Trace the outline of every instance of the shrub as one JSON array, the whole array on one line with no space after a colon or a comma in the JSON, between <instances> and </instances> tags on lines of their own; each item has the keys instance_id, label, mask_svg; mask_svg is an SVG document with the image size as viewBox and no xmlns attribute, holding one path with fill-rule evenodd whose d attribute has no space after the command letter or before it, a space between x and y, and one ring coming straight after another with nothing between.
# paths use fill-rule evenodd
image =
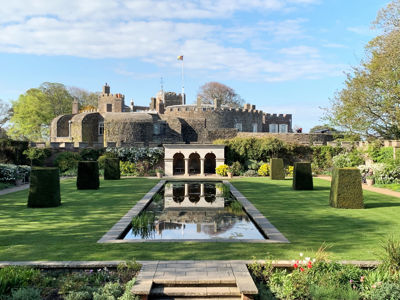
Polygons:
<instances>
[{"instance_id":1,"label":"shrub","mask_svg":"<svg viewBox=\"0 0 400 300\"><path fill-rule=\"evenodd\" d=\"M30 184L28 200L28 207L37 208L51 207L55 207L61 205L60 186L59 169L55 167L34 167L31 171L30 180Z\"/></svg>"},{"instance_id":2,"label":"shrub","mask_svg":"<svg viewBox=\"0 0 400 300\"><path fill-rule=\"evenodd\" d=\"M332 168L333 164L332 158L342 152L344 150L340 147L324 146L313 146L312 149L313 152L312 157L312 163L313 171L317 173L322 173L320 172L326 171Z\"/></svg>"},{"instance_id":3,"label":"shrub","mask_svg":"<svg viewBox=\"0 0 400 300\"><path fill-rule=\"evenodd\" d=\"M100 155L101 156L104 152L104 150L102 149L84 148L86 149L82 149L79 154L82 158L82 160L87 161L97 161Z\"/></svg>"},{"instance_id":4,"label":"shrub","mask_svg":"<svg viewBox=\"0 0 400 300\"><path fill-rule=\"evenodd\" d=\"M107 158L118 158L118 155L112 152L105 152L103 155L99 156L98 161L99 165L99 169L101 170L104 169L104 163Z\"/></svg>"},{"instance_id":5,"label":"shrub","mask_svg":"<svg viewBox=\"0 0 400 300\"><path fill-rule=\"evenodd\" d=\"M285 179L285 171L283 161L283 159L277 158L272 158L271 161L271 179L274 180L281 180Z\"/></svg>"},{"instance_id":6,"label":"shrub","mask_svg":"<svg viewBox=\"0 0 400 300\"><path fill-rule=\"evenodd\" d=\"M233 163L230 167L230 169L233 175L237 176L241 175L242 171L242 164L241 166L240 162L237 161Z\"/></svg>"},{"instance_id":7,"label":"shrub","mask_svg":"<svg viewBox=\"0 0 400 300\"><path fill-rule=\"evenodd\" d=\"M243 176L248 177L257 177L258 175L257 171L253 170L250 170L246 171L244 174L243 172Z\"/></svg>"},{"instance_id":8,"label":"shrub","mask_svg":"<svg viewBox=\"0 0 400 300\"><path fill-rule=\"evenodd\" d=\"M107 148L106 153L110 152L115 154L119 157L121 161L128 161L136 164L136 163L144 161L148 162L150 167L153 167L161 162L164 156L164 148L155 147L151 148L144 148L131 147L127 148Z\"/></svg>"},{"instance_id":9,"label":"shrub","mask_svg":"<svg viewBox=\"0 0 400 300\"><path fill-rule=\"evenodd\" d=\"M319 300L334 299L359 300L359 295L358 291L353 289L349 286L344 287L330 286L325 286L313 285L310 289L310 293L311 299Z\"/></svg>"},{"instance_id":10,"label":"shrub","mask_svg":"<svg viewBox=\"0 0 400 300\"><path fill-rule=\"evenodd\" d=\"M335 168L333 171L332 178L330 194L330 206L337 208L348 208L353 209L364 208L363 199L363 195L361 183L361 176L360 172L358 168Z\"/></svg>"},{"instance_id":11,"label":"shrub","mask_svg":"<svg viewBox=\"0 0 400 300\"><path fill-rule=\"evenodd\" d=\"M92 299L92 295L90 292L86 291L71 291L65 298L65 300L90 300Z\"/></svg>"},{"instance_id":12,"label":"shrub","mask_svg":"<svg viewBox=\"0 0 400 300\"><path fill-rule=\"evenodd\" d=\"M374 286L374 287L371 291L370 295L371 299L376 300L391 300L400 299L400 283L398 282L384 282Z\"/></svg>"},{"instance_id":13,"label":"shrub","mask_svg":"<svg viewBox=\"0 0 400 300\"><path fill-rule=\"evenodd\" d=\"M293 177L294 170L294 166L287 166L285 169L285 175L289 177Z\"/></svg>"},{"instance_id":14,"label":"shrub","mask_svg":"<svg viewBox=\"0 0 400 300\"><path fill-rule=\"evenodd\" d=\"M262 164L259 168L257 173L259 174L257 175L264 176L269 176L270 174L270 165L267 163Z\"/></svg>"},{"instance_id":15,"label":"shrub","mask_svg":"<svg viewBox=\"0 0 400 300\"><path fill-rule=\"evenodd\" d=\"M126 176L133 176L137 174L136 172L136 168L135 163L132 163L128 161L120 161L120 169L121 175Z\"/></svg>"},{"instance_id":16,"label":"shrub","mask_svg":"<svg viewBox=\"0 0 400 300\"><path fill-rule=\"evenodd\" d=\"M119 163L120 163L118 158L108 158L105 160L104 171L104 179L107 180L116 180L120 179L120 167Z\"/></svg>"},{"instance_id":17,"label":"shrub","mask_svg":"<svg viewBox=\"0 0 400 300\"><path fill-rule=\"evenodd\" d=\"M23 165L29 164L30 161L29 161L23 153L24 151L28 149L29 142L25 141L16 141L12 140L5 138L7 139L0 139L0 163L10 164Z\"/></svg>"},{"instance_id":18,"label":"shrub","mask_svg":"<svg viewBox=\"0 0 400 300\"><path fill-rule=\"evenodd\" d=\"M77 185L77 189L98 189L100 184L99 179L99 173L98 162L96 161L80 161L78 164Z\"/></svg>"},{"instance_id":19,"label":"shrub","mask_svg":"<svg viewBox=\"0 0 400 300\"><path fill-rule=\"evenodd\" d=\"M78 153L65 151L65 152L60 153L56 158L54 162L55 166L59 168L61 173L71 169L77 169L78 163L82 159L80 155Z\"/></svg>"},{"instance_id":20,"label":"shrub","mask_svg":"<svg viewBox=\"0 0 400 300\"><path fill-rule=\"evenodd\" d=\"M360 151L356 150L352 150L354 151L338 154L337 156L333 157L333 163L334 167L339 168L351 167L355 167L359 165L364 164L364 160Z\"/></svg>"},{"instance_id":21,"label":"shrub","mask_svg":"<svg viewBox=\"0 0 400 300\"><path fill-rule=\"evenodd\" d=\"M311 163L305 162L296 162L294 166L293 182L292 186L294 190L312 190L313 188L313 180L312 176Z\"/></svg>"},{"instance_id":22,"label":"shrub","mask_svg":"<svg viewBox=\"0 0 400 300\"><path fill-rule=\"evenodd\" d=\"M30 287L23 287L12 291L11 300L39 300L43 299L41 297L40 290L36 288Z\"/></svg>"},{"instance_id":23,"label":"shrub","mask_svg":"<svg viewBox=\"0 0 400 300\"><path fill-rule=\"evenodd\" d=\"M98 292L94 292L93 295L93 300L114 299L118 299L124 292L123 288L121 286L118 282L114 283L108 282L110 283L106 283L103 287L99 288Z\"/></svg>"},{"instance_id":24,"label":"shrub","mask_svg":"<svg viewBox=\"0 0 400 300\"><path fill-rule=\"evenodd\" d=\"M51 156L51 150L49 149L43 148L45 149L40 148L36 148L32 147L33 148L29 148L22 153L30 160L32 166L42 166L44 163L45 159Z\"/></svg>"},{"instance_id":25,"label":"shrub","mask_svg":"<svg viewBox=\"0 0 400 300\"><path fill-rule=\"evenodd\" d=\"M17 179L22 179L25 181L29 181L29 179L31 168L30 166L19 166L11 164L0 164L0 182L3 182L10 183L14 184Z\"/></svg>"},{"instance_id":26,"label":"shrub","mask_svg":"<svg viewBox=\"0 0 400 300\"><path fill-rule=\"evenodd\" d=\"M381 267L385 270L389 271L389 273L394 274L399 273L400 271L400 241L396 239L392 236L387 239L387 240L382 246L382 247L384 251L384 255L380 258L382 259L382 263Z\"/></svg>"},{"instance_id":27,"label":"shrub","mask_svg":"<svg viewBox=\"0 0 400 300\"><path fill-rule=\"evenodd\" d=\"M127 282L136 276L137 274L140 270L142 266L142 265L136 262L136 260L132 260L134 261L129 261L117 264L117 268L118 276L123 283Z\"/></svg>"},{"instance_id":28,"label":"shrub","mask_svg":"<svg viewBox=\"0 0 400 300\"><path fill-rule=\"evenodd\" d=\"M133 295L131 291L136 282L136 278L134 278L131 280L126 284L124 294L117 300L139 300L139 296L135 295Z\"/></svg>"},{"instance_id":29,"label":"shrub","mask_svg":"<svg viewBox=\"0 0 400 300\"><path fill-rule=\"evenodd\" d=\"M228 165L224 164L222 165L221 165L217 167L216 168L216 174L222 176L227 176L227 173L229 169Z\"/></svg>"},{"instance_id":30,"label":"shrub","mask_svg":"<svg viewBox=\"0 0 400 300\"><path fill-rule=\"evenodd\" d=\"M40 277L40 271L36 269L24 267L8 266L0 269L0 295L4 295L10 293L12 289L20 287L25 287L36 282Z\"/></svg>"}]
</instances>

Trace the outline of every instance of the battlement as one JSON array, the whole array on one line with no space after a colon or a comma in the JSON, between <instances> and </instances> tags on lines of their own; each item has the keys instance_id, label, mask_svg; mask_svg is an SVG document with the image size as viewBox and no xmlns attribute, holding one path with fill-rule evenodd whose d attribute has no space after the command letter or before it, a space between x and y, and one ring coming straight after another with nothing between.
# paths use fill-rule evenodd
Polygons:
<instances>
[{"instance_id":1,"label":"battlement","mask_svg":"<svg viewBox=\"0 0 400 300\"><path fill-rule=\"evenodd\" d=\"M210 105L198 107L197 105L173 105L175 106L170 106L165 108L165 113L168 114L176 113L195 112L201 113L204 112L212 112L216 111L221 112L233 112L238 113L253 114L260 115L258 114L263 114L263 110L258 110L238 108L231 108L225 107L217 108L214 106Z\"/></svg>"}]
</instances>

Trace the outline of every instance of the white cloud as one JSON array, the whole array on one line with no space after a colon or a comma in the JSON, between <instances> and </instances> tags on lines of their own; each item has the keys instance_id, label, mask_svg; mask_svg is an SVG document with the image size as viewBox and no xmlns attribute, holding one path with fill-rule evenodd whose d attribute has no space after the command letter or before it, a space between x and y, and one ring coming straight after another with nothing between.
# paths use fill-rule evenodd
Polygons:
<instances>
[{"instance_id":1,"label":"white cloud","mask_svg":"<svg viewBox=\"0 0 400 300\"><path fill-rule=\"evenodd\" d=\"M369 27L367 26L355 26L351 27L348 27L347 30L351 32L355 33L359 35L367 36L371 36L375 35L375 31Z\"/></svg>"},{"instance_id":2,"label":"white cloud","mask_svg":"<svg viewBox=\"0 0 400 300\"><path fill-rule=\"evenodd\" d=\"M161 66L179 66L175 56L182 53L185 57L185 67L194 71L212 71L226 77L247 80L282 81L300 78L317 78L323 76L330 76L340 73L341 66L325 62L320 56L317 49L303 45L286 47L281 49L271 49L272 56L261 49L269 46L264 41L273 40L283 42L290 40L303 40L307 38L303 26L305 19L289 19L278 22L265 20L246 27L227 28L221 23L215 22L211 25L200 21L204 19L226 18L241 10L255 10L272 11L283 10L298 5L309 5L318 2L314 0L207 0L187 1L171 0L167 1L143 0L120 1L114 0L82 0L56 1L38 0L34 1L14 1L0 6L1 19L0 52L45 55L65 55L90 58L135 58ZM128 77L136 75L129 70L120 70L115 71Z\"/></svg>"}]
</instances>

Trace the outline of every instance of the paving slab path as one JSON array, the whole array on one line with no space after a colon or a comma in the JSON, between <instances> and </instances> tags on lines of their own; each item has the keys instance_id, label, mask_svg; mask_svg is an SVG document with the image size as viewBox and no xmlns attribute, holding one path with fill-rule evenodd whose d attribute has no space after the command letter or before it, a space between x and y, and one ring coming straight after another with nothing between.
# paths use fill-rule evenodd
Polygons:
<instances>
[{"instance_id":1,"label":"paving slab path","mask_svg":"<svg viewBox=\"0 0 400 300\"><path fill-rule=\"evenodd\" d=\"M12 187L1 190L0 191L0 196L19 191L24 190L29 188L29 184L22 184L24 185Z\"/></svg>"}]
</instances>

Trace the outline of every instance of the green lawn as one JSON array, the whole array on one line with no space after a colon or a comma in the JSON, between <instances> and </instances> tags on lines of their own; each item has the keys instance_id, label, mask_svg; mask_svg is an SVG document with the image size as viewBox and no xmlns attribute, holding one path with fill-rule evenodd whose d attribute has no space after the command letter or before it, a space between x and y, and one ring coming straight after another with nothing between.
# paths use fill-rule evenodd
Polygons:
<instances>
[{"instance_id":1,"label":"green lawn","mask_svg":"<svg viewBox=\"0 0 400 300\"><path fill-rule=\"evenodd\" d=\"M163 259L250 259L254 256L261 259L266 258L267 254L276 259L296 259L301 251L307 255L314 251L325 241L331 245L332 259L352 259L375 260L380 250L380 242L391 233L400 232L400 199L364 191L366 210L345 210L330 208L328 204L330 182L314 178L316 189L312 191L292 191L291 180L273 181L263 178L248 178L234 179L233 184L293 243L289 244L204 243L191 242L181 243L155 243L101 244L95 243L158 181L138 178L125 178L119 181L101 181L101 189L94 191L77 191L74 179L62 180L62 206L57 208L37 209L26 208L27 190L0 196L0 261L12 260L114 260L135 258L140 260Z\"/></svg>"},{"instance_id":2,"label":"green lawn","mask_svg":"<svg viewBox=\"0 0 400 300\"><path fill-rule=\"evenodd\" d=\"M374 187L384 188L399 192L400 192L400 184L394 183L392 184L375 184Z\"/></svg>"}]
</instances>

